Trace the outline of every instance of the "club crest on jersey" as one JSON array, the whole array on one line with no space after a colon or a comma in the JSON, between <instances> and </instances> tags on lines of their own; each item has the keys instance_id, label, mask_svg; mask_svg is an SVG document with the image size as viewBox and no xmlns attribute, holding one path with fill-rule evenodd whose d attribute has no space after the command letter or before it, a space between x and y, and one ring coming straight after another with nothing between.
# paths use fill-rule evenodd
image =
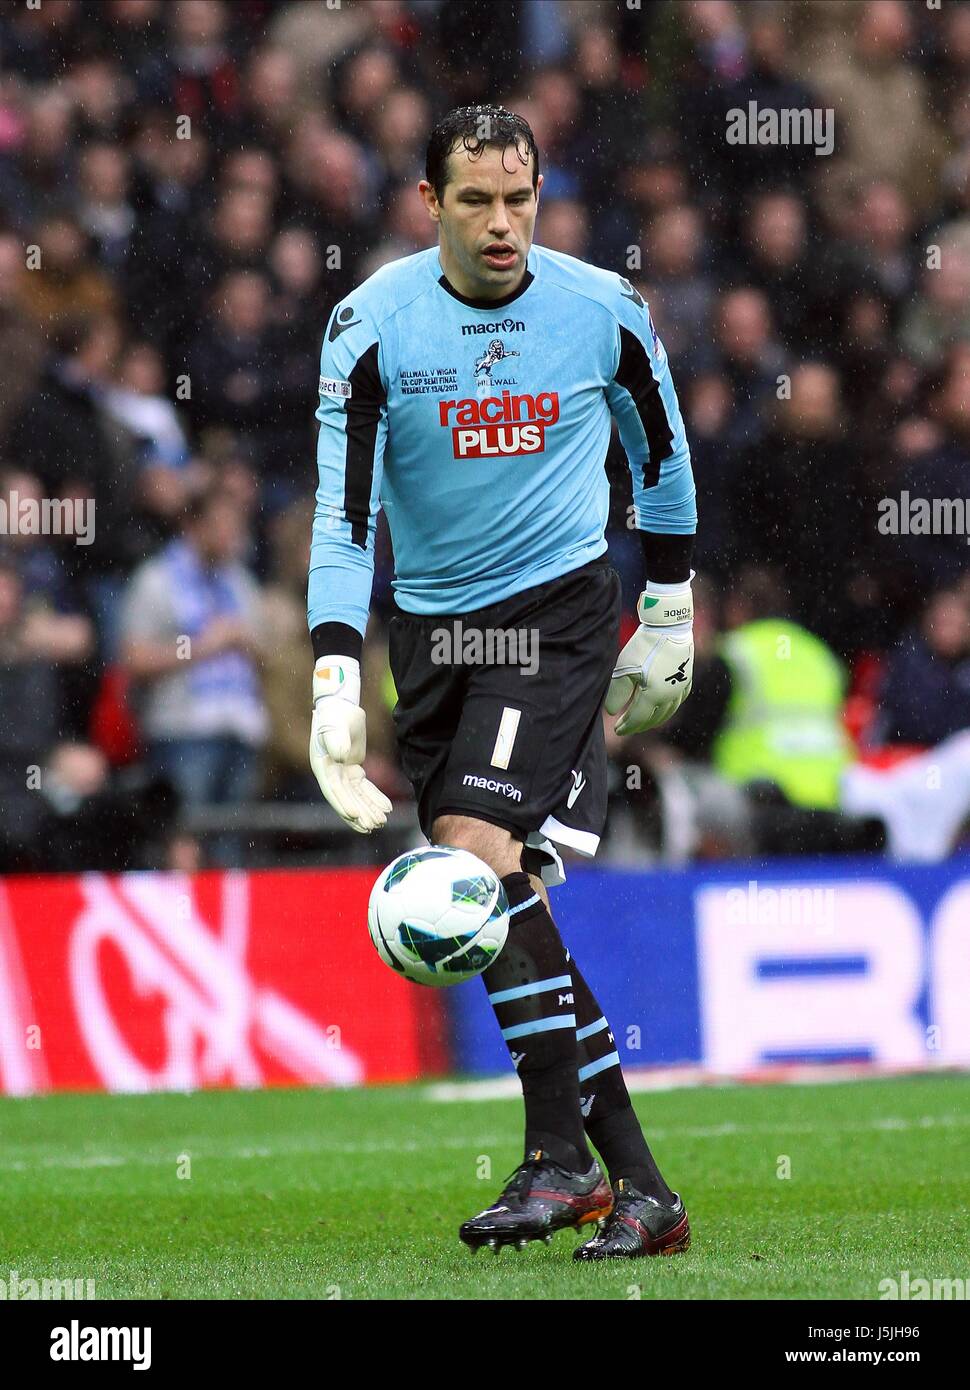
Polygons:
<instances>
[{"instance_id":1,"label":"club crest on jersey","mask_svg":"<svg viewBox=\"0 0 970 1390\"><path fill-rule=\"evenodd\" d=\"M492 367L497 363L507 358L521 355L518 351L506 348L501 339L496 338L489 342L487 350L475 364L474 368L476 377L484 375L490 379Z\"/></svg>"},{"instance_id":2,"label":"club crest on jersey","mask_svg":"<svg viewBox=\"0 0 970 1390\"><path fill-rule=\"evenodd\" d=\"M439 400L439 426L451 429L454 458L481 458L536 453L544 451L546 427L559 421L560 407L558 392L523 393L514 394L505 388L501 394L477 398Z\"/></svg>"}]
</instances>

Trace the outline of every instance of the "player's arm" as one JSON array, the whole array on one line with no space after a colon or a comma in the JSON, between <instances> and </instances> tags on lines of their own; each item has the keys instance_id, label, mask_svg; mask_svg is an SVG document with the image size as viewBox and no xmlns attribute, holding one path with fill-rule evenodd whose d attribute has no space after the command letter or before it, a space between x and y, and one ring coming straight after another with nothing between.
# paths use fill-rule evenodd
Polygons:
<instances>
[{"instance_id":1,"label":"player's arm","mask_svg":"<svg viewBox=\"0 0 970 1390\"><path fill-rule=\"evenodd\" d=\"M365 714L360 705L360 662L373 582L375 539L383 456L387 435L386 387L377 325L372 315L353 298L335 309L326 332L321 357L317 488L308 583L308 621L314 658L310 763L325 798L351 827L363 834L383 826L392 803L363 774L366 746Z\"/></svg>"},{"instance_id":2,"label":"player's arm","mask_svg":"<svg viewBox=\"0 0 970 1390\"><path fill-rule=\"evenodd\" d=\"M617 278L621 292L615 306L615 342L611 377L605 393L631 468L635 520L644 551L647 581L638 603L639 628L619 655L605 706L610 714L621 713L615 729L621 734L643 732L668 720L690 692L693 672L691 561L697 519L695 489L685 428L664 350L645 303L629 283Z\"/></svg>"}]
</instances>

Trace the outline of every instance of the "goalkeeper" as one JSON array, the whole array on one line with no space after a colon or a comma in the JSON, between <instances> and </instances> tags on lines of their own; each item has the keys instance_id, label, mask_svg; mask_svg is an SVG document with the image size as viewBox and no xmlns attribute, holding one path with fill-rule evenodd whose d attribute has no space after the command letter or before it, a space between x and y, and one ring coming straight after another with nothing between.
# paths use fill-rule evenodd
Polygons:
<instances>
[{"instance_id":1,"label":"goalkeeper","mask_svg":"<svg viewBox=\"0 0 970 1390\"><path fill-rule=\"evenodd\" d=\"M399 698L394 717L403 768L414 788L422 830L432 842L466 848L502 878L512 911L508 943L482 977L521 1083L525 1105L525 1156L497 1203L462 1225L460 1236L469 1245L517 1243L599 1221L602 1229L574 1252L577 1259L627 1258L686 1250L690 1233L683 1201L664 1182L636 1119L608 1022L554 926L546 888L564 880L556 844L594 855L606 813L606 755L601 709L620 715L618 733L640 733L664 722L690 692L692 673L691 557L696 516L689 451L665 353L642 298L626 278L532 244L542 179L535 141L527 122L499 107L452 110L431 132L421 193L440 245L383 267L334 309L327 327L321 362L317 493L309 578L308 615L315 661L310 759L324 795L351 827L365 834L382 826L391 804L364 775L365 733L359 665L371 594L376 516L383 505L394 545L396 609L389 627L389 657ZM621 585L605 554L609 487L604 469L613 418L629 460L647 578L638 606L639 628L617 657ZM481 661L466 663L463 641L442 660L442 634L477 634ZM529 660L503 661L514 650Z\"/></svg>"}]
</instances>

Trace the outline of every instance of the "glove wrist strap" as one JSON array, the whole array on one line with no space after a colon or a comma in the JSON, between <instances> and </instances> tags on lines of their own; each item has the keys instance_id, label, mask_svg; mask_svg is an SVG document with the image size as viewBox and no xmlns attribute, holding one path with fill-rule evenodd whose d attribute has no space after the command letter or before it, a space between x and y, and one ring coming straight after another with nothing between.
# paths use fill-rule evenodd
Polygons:
<instances>
[{"instance_id":1,"label":"glove wrist strap","mask_svg":"<svg viewBox=\"0 0 970 1390\"><path fill-rule=\"evenodd\" d=\"M665 585L648 582L638 601L637 612L641 623L647 626L680 627L688 630L693 618L693 605L690 581L695 575L691 570L690 580L684 584Z\"/></svg>"},{"instance_id":2,"label":"glove wrist strap","mask_svg":"<svg viewBox=\"0 0 970 1390\"><path fill-rule=\"evenodd\" d=\"M322 656L316 661L313 674L312 697L314 706L320 698L337 697L345 699L355 704L360 704L360 664L356 659L341 655Z\"/></svg>"}]
</instances>

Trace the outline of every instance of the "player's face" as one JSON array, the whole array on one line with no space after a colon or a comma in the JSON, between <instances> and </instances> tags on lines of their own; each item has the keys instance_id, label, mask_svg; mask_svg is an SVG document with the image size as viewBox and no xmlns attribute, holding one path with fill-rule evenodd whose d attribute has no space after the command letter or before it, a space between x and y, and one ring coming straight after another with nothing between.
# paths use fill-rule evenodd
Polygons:
<instances>
[{"instance_id":1,"label":"player's face","mask_svg":"<svg viewBox=\"0 0 970 1390\"><path fill-rule=\"evenodd\" d=\"M525 165L512 149L487 148L475 158L461 147L449 155L449 179L440 203L429 188L425 202L441 229L441 263L447 277L459 292L474 298L499 298L513 291L522 277L533 238L538 204L538 189L533 191L531 160Z\"/></svg>"}]
</instances>

